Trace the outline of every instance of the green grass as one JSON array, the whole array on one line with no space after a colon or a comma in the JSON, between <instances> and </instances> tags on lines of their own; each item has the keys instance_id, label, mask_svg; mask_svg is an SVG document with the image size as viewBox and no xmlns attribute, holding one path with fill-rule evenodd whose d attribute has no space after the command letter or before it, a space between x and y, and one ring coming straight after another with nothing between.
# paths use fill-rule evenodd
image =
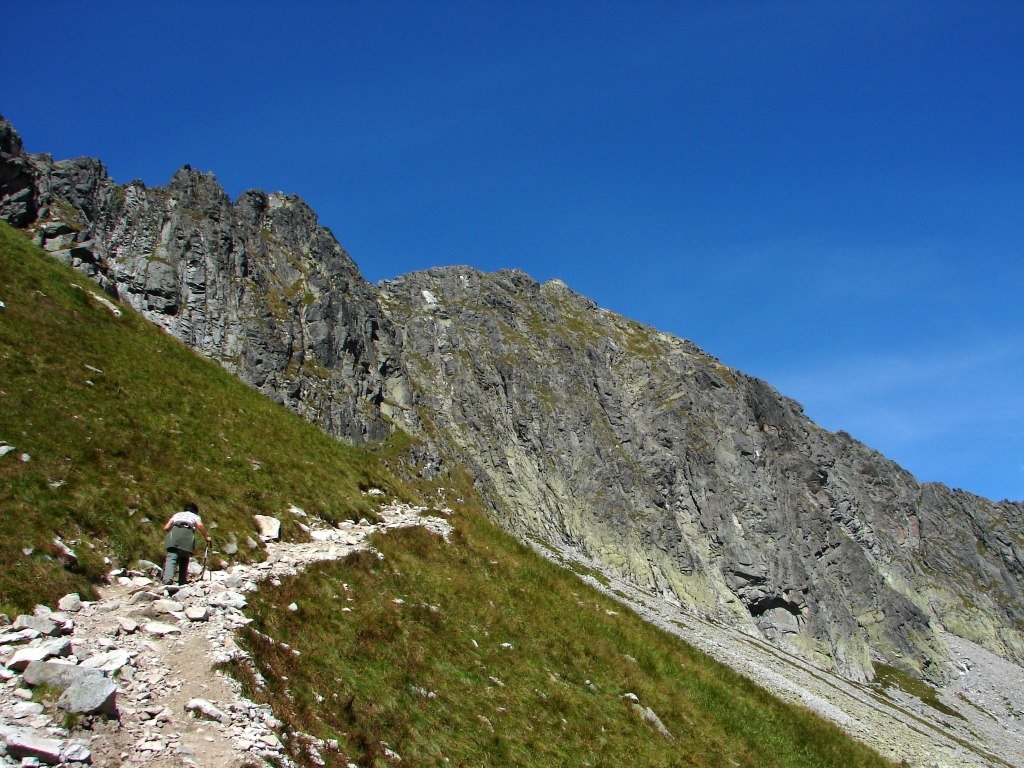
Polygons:
<instances>
[{"instance_id":1,"label":"green grass","mask_svg":"<svg viewBox=\"0 0 1024 768\"><path fill-rule=\"evenodd\" d=\"M891 688L897 688L917 698L937 711L952 717L965 719L963 715L942 703L938 696L937 690L929 684L890 665L876 662L874 666L876 674L874 685L884 691Z\"/></svg>"},{"instance_id":2,"label":"green grass","mask_svg":"<svg viewBox=\"0 0 1024 768\"><path fill-rule=\"evenodd\" d=\"M397 487L374 451L346 447L239 382L215 363L203 359L128 309L117 318L97 300L98 286L35 249L20 232L0 224L0 330L0 439L18 448L0 460L0 609L9 613L77 591L87 598L98 578L112 566L130 564L138 558L162 559L162 523L187 500L196 500L216 543L255 536L254 513L282 518L284 537L303 535L287 509L291 503L331 521L372 514L376 505L359 490L373 485ZM52 540L58 536L78 554L78 565L62 568ZM236 558L261 558L241 543ZM402 437L378 452L398 453Z\"/></svg>"},{"instance_id":3,"label":"green grass","mask_svg":"<svg viewBox=\"0 0 1024 768\"><path fill-rule=\"evenodd\" d=\"M457 506L451 544L419 528L389 533L373 541L385 558L363 552L343 562L320 565L270 591L261 591L250 604L254 623L241 633L261 677L239 663L233 670L251 696L270 703L288 732L298 730L341 742L340 753L325 754L329 765L344 765L347 757L364 766L384 765L381 743L386 743L410 766L457 766L885 766L892 765L806 710L782 703L757 686L674 637L655 628L497 529L471 505ZM660 716L675 738L667 739L643 721L621 698L631 692ZM303 750L293 741L295 756L302 762Z\"/></svg>"}]
</instances>

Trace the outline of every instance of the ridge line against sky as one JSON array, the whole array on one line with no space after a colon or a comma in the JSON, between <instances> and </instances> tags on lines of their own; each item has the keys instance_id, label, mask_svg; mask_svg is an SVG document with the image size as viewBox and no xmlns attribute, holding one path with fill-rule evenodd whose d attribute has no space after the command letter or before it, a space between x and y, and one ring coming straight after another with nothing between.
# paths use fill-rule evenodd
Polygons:
<instances>
[{"instance_id":1,"label":"ridge line against sky","mask_svg":"<svg viewBox=\"0 0 1024 768\"><path fill-rule=\"evenodd\" d=\"M660 3L312 3L284 11L274 4L18 4L5 0L10 23L0 34L0 52L7 78L0 104L32 152L99 157L117 181L161 185L184 163L214 173L232 197L253 186L299 195L311 205L372 282L417 269L463 263L486 271L518 267L540 281L556 277L608 309L691 340L726 363L770 382L828 429L844 429L927 481L940 481L995 498L1024 499L1024 183L1024 4L1004 2ZM52 37L60 29L89 30L89 34Z\"/></svg>"}]
</instances>

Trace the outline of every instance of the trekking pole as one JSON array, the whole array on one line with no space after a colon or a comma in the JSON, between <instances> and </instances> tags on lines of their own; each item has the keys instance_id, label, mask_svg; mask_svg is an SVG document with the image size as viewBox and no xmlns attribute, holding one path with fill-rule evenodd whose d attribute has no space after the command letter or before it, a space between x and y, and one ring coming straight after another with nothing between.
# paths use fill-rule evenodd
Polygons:
<instances>
[{"instance_id":1,"label":"trekking pole","mask_svg":"<svg viewBox=\"0 0 1024 768\"><path fill-rule=\"evenodd\" d=\"M212 535L207 541L206 540L201 573L198 581L203 581L207 569L207 565L212 541Z\"/></svg>"}]
</instances>

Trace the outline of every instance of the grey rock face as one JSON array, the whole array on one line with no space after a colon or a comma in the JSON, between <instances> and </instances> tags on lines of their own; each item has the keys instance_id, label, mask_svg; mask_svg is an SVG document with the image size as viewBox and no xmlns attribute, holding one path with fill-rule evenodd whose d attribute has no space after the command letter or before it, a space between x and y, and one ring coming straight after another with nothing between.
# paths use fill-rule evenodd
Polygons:
<instances>
[{"instance_id":1,"label":"grey rock face","mask_svg":"<svg viewBox=\"0 0 1024 768\"><path fill-rule=\"evenodd\" d=\"M709 616L761 634L784 647L861 680L872 675L872 659L884 660L938 680L949 653L934 630L941 625L1015 659L1024 656L1023 505L993 502L937 485L920 485L907 472L845 434L823 431L804 416L801 407L764 383L726 367L691 344L604 311L555 280L542 286L518 271L484 275L461 267L405 276L382 286L382 305L400 334L401 351L418 399L440 432L437 442L454 450L497 504L503 524L522 537L570 546L633 582Z\"/></svg>"},{"instance_id":2,"label":"grey rock face","mask_svg":"<svg viewBox=\"0 0 1024 768\"><path fill-rule=\"evenodd\" d=\"M299 198L250 191L232 203L212 177L184 167L165 187L117 186L96 160L55 161L44 155L25 155L13 128L0 120L0 216L32 233L36 241L182 340L332 434L357 441L386 436L392 421L428 439L416 456L430 477L454 460L468 466L505 527L523 538L572 548L654 595L749 631L860 681L872 675L872 661L884 660L935 680L944 677L949 653L936 629L944 628L1011 659L1024 660L1024 507L918 482L898 466L845 434L823 431L804 416L801 407L764 383L724 366L692 344L609 313L555 281L541 285L518 271L486 275L458 267L405 276L374 289Z\"/></svg>"},{"instance_id":3,"label":"grey rock face","mask_svg":"<svg viewBox=\"0 0 1024 768\"><path fill-rule=\"evenodd\" d=\"M219 362L243 380L337 436L356 441L381 439L391 431L380 409L394 381L398 400L402 401L401 369L387 351L390 331L375 302L374 293L351 260L306 204L294 196L250 190L233 203L212 176L184 167L165 186L151 189L137 181L121 187L112 181L99 161L88 159L56 161L45 155L26 155L14 129L0 117L0 215L15 226L28 227L41 247L95 279L108 293L117 296L194 349Z\"/></svg>"}]
</instances>

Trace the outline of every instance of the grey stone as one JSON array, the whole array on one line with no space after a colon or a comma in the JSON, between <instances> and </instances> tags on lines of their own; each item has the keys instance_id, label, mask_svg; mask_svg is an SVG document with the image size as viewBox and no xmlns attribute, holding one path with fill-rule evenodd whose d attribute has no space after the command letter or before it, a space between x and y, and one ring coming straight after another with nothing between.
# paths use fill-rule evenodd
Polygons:
<instances>
[{"instance_id":1,"label":"grey stone","mask_svg":"<svg viewBox=\"0 0 1024 768\"><path fill-rule=\"evenodd\" d=\"M203 622L208 620L210 615L208 608L205 606L191 606L186 608L184 612L186 617L191 621L198 622Z\"/></svg>"},{"instance_id":2,"label":"grey stone","mask_svg":"<svg viewBox=\"0 0 1024 768\"><path fill-rule=\"evenodd\" d=\"M0 646L7 645L18 645L26 643L42 636L40 632L31 628L25 628L20 630L0 634Z\"/></svg>"},{"instance_id":3,"label":"grey stone","mask_svg":"<svg viewBox=\"0 0 1024 768\"><path fill-rule=\"evenodd\" d=\"M630 703L631 709L647 722L654 726L656 730L669 740L674 739L674 736L661 720L659 716L651 709L638 703Z\"/></svg>"},{"instance_id":4,"label":"grey stone","mask_svg":"<svg viewBox=\"0 0 1024 768\"><path fill-rule=\"evenodd\" d=\"M58 662L34 661L27 666L23 673L23 680L31 686L45 685L59 690L63 690L76 683L105 677L104 672L98 669Z\"/></svg>"},{"instance_id":5,"label":"grey stone","mask_svg":"<svg viewBox=\"0 0 1024 768\"><path fill-rule=\"evenodd\" d=\"M211 596L208 601L210 606L240 609L247 607L247 600L242 594L228 590L224 592Z\"/></svg>"},{"instance_id":6,"label":"grey stone","mask_svg":"<svg viewBox=\"0 0 1024 768\"><path fill-rule=\"evenodd\" d=\"M79 612L83 607L80 597L77 593L71 593L61 598L58 602L58 607L61 611L70 612Z\"/></svg>"},{"instance_id":7,"label":"grey stone","mask_svg":"<svg viewBox=\"0 0 1024 768\"><path fill-rule=\"evenodd\" d=\"M164 623L158 622L149 622L143 626L143 630L148 634L163 637L172 634L180 633L180 629L178 627Z\"/></svg>"},{"instance_id":8,"label":"grey stone","mask_svg":"<svg viewBox=\"0 0 1024 768\"><path fill-rule=\"evenodd\" d=\"M194 716L205 719L214 720L226 725L231 723L231 717L221 710L212 703L204 699L198 698L192 698L185 705L185 710Z\"/></svg>"},{"instance_id":9,"label":"grey stone","mask_svg":"<svg viewBox=\"0 0 1024 768\"><path fill-rule=\"evenodd\" d=\"M184 605L178 601L167 599L158 599L152 603L151 609L158 614L166 614L180 612L184 610Z\"/></svg>"},{"instance_id":10,"label":"grey stone","mask_svg":"<svg viewBox=\"0 0 1024 768\"><path fill-rule=\"evenodd\" d=\"M71 643L67 639L57 638L49 641L42 642L37 645L19 649L8 661L5 666L10 669L20 672L24 670L33 662L43 661L50 658L71 655Z\"/></svg>"},{"instance_id":11,"label":"grey stone","mask_svg":"<svg viewBox=\"0 0 1024 768\"><path fill-rule=\"evenodd\" d=\"M111 679L101 676L86 678L67 687L57 701L57 707L71 713L90 714L102 714L112 717L117 717L117 708L116 703L117 687Z\"/></svg>"},{"instance_id":12,"label":"grey stone","mask_svg":"<svg viewBox=\"0 0 1024 768\"><path fill-rule=\"evenodd\" d=\"M9 712L12 719L21 719L36 716L43 712L43 707L41 704L29 701L21 701L10 707Z\"/></svg>"},{"instance_id":13,"label":"grey stone","mask_svg":"<svg viewBox=\"0 0 1024 768\"><path fill-rule=\"evenodd\" d=\"M49 617L50 616L43 617L28 615L19 615L15 620L12 627L15 631L29 629L36 631L40 634L53 637L61 634L61 624Z\"/></svg>"},{"instance_id":14,"label":"grey stone","mask_svg":"<svg viewBox=\"0 0 1024 768\"><path fill-rule=\"evenodd\" d=\"M43 737L39 736L34 729L0 724L0 739L4 742L8 755L16 759L25 758L34 758L46 764L54 765L60 763L63 744L61 740Z\"/></svg>"},{"instance_id":15,"label":"grey stone","mask_svg":"<svg viewBox=\"0 0 1024 768\"><path fill-rule=\"evenodd\" d=\"M92 763L92 755L91 751L85 743L69 743L64 749L62 753L63 760L70 763Z\"/></svg>"},{"instance_id":16,"label":"grey stone","mask_svg":"<svg viewBox=\"0 0 1024 768\"><path fill-rule=\"evenodd\" d=\"M130 661L130 655L127 650L116 649L107 652L98 654L87 659L81 662L80 667L99 670L106 673L113 674L127 665Z\"/></svg>"}]
</instances>

